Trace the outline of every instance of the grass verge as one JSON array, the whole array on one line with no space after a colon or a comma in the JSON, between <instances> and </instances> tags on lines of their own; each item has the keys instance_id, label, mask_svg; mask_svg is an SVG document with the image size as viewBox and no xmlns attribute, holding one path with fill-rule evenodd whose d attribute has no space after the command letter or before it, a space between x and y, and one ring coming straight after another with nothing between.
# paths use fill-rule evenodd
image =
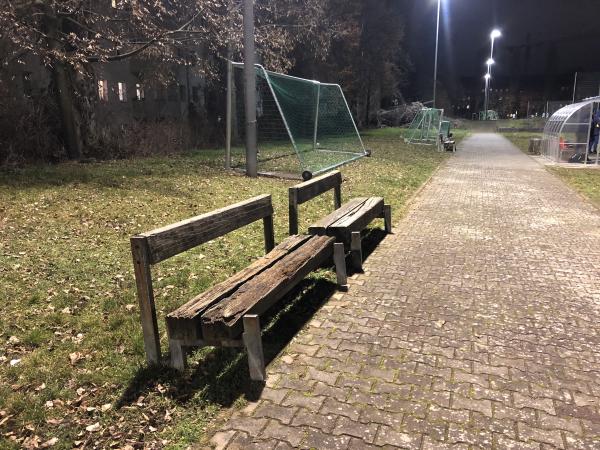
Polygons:
<instances>
[{"instance_id":1,"label":"grass verge","mask_svg":"<svg viewBox=\"0 0 600 450\"><path fill-rule=\"evenodd\" d=\"M146 368L129 246L129 236L264 193L272 193L275 209L276 241L282 241L287 231L287 187L293 182L275 179L249 179L221 169L222 152L202 151L185 156L38 167L0 173L0 313L5 319L0 324L0 448L22 448L53 444L53 448L108 447L182 448L201 439L208 423L223 409L244 402L256 389L248 380L244 356L226 349L206 349L195 354L186 373ZM367 132L365 139L374 156L343 167L343 196L379 195L392 205L396 221L411 196L447 156L431 148L403 145L397 130ZM160 328L165 343L164 315L187 299L238 271L262 253L262 234L258 223L155 266L153 272ZM271 356L280 351L299 328L333 292L332 273L324 271L313 276L291 294L284 308L276 311L265 341ZM301 229L331 210L331 194L301 206Z\"/></svg>"},{"instance_id":2,"label":"grass verge","mask_svg":"<svg viewBox=\"0 0 600 450\"><path fill-rule=\"evenodd\" d=\"M573 169L558 167L548 167L548 170L558 176L589 200L597 207L600 208L600 170L596 169Z\"/></svg>"},{"instance_id":3,"label":"grass verge","mask_svg":"<svg viewBox=\"0 0 600 450\"><path fill-rule=\"evenodd\" d=\"M503 132L501 134L512 142L512 143L526 154L530 155L529 151L529 147L530 139L535 138L541 138L543 134L535 132Z\"/></svg>"}]
</instances>

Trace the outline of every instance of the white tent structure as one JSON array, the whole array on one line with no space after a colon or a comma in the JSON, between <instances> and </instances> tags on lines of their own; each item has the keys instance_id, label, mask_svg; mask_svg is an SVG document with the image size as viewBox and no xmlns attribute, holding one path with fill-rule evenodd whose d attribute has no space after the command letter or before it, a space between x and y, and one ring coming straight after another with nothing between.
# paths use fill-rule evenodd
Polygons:
<instances>
[{"instance_id":1,"label":"white tent structure","mask_svg":"<svg viewBox=\"0 0 600 450\"><path fill-rule=\"evenodd\" d=\"M588 164L599 164L598 156L588 154L592 117L600 106L600 97L593 97L564 107L555 112L548 120L545 126L542 144L542 155L558 163L573 161L582 162Z\"/></svg>"}]
</instances>

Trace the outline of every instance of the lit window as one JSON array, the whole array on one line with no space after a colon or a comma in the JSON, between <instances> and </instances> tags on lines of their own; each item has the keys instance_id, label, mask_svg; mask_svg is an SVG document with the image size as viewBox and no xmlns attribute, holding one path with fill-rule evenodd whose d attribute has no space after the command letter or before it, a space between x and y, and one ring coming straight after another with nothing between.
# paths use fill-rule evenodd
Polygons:
<instances>
[{"instance_id":1,"label":"lit window","mask_svg":"<svg viewBox=\"0 0 600 450\"><path fill-rule=\"evenodd\" d=\"M119 101L124 102L126 102L127 101L126 84L122 82L118 82L118 93Z\"/></svg>"},{"instance_id":2,"label":"lit window","mask_svg":"<svg viewBox=\"0 0 600 450\"><path fill-rule=\"evenodd\" d=\"M99 80L98 83L98 94L100 101L108 101L108 84L107 80Z\"/></svg>"},{"instance_id":3,"label":"lit window","mask_svg":"<svg viewBox=\"0 0 600 450\"><path fill-rule=\"evenodd\" d=\"M144 100L145 97L144 90L141 84L136 84L136 100L140 101Z\"/></svg>"}]
</instances>

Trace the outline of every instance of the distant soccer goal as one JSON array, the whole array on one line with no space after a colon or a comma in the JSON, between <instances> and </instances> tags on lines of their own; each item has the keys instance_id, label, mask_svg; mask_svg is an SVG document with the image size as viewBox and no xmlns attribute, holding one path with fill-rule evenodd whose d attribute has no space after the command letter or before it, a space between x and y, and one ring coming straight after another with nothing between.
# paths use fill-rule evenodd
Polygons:
<instances>
[{"instance_id":1,"label":"distant soccer goal","mask_svg":"<svg viewBox=\"0 0 600 450\"><path fill-rule=\"evenodd\" d=\"M423 108L418 112L410 126L405 136L405 141L408 143L430 145L439 145L440 128L443 118L444 110L432 108Z\"/></svg>"},{"instance_id":2,"label":"distant soccer goal","mask_svg":"<svg viewBox=\"0 0 600 450\"><path fill-rule=\"evenodd\" d=\"M258 172L264 174L301 176L306 179L366 156L368 156L340 85L298 78L265 70L262 66L256 64L257 87ZM230 167L245 169L245 122L243 71L243 63L232 63L233 78L228 96L232 103L231 114L227 119L230 132Z\"/></svg>"}]
</instances>

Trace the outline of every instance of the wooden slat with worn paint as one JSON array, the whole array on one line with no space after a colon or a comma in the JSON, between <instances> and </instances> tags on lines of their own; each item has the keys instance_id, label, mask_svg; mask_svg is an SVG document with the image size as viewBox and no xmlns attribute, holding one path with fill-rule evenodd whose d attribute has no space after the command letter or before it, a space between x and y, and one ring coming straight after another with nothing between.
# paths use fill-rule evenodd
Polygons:
<instances>
[{"instance_id":1,"label":"wooden slat with worn paint","mask_svg":"<svg viewBox=\"0 0 600 450\"><path fill-rule=\"evenodd\" d=\"M187 250L249 224L257 220L274 215L270 195L263 195L249 200L173 224L139 235L147 239L149 251L149 264L155 264Z\"/></svg>"},{"instance_id":2,"label":"wooden slat with worn paint","mask_svg":"<svg viewBox=\"0 0 600 450\"><path fill-rule=\"evenodd\" d=\"M342 182L342 176L340 171L334 171L329 173L291 187L290 190L294 190L296 193L297 204L302 204L323 193L333 188L341 186Z\"/></svg>"},{"instance_id":3,"label":"wooden slat with worn paint","mask_svg":"<svg viewBox=\"0 0 600 450\"><path fill-rule=\"evenodd\" d=\"M178 339L190 342L203 339L200 324L200 315L210 307L231 295L241 286L260 273L271 267L287 255L300 247L309 240L311 236L291 236L282 242L269 253L255 261L249 266L231 277L192 299L166 316L170 339Z\"/></svg>"},{"instance_id":4,"label":"wooden slat with worn paint","mask_svg":"<svg viewBox=\"0 0 600 450\"><path fill-rule=\"evenodd\" d=\"M354 212L360 209L367 200L367 198L360 197L358 198L354 198L346 203L340 208L334 211L330 214L324 217L309 227L309 233L312 234L325 235L327 228L349 214L354 214Z\"/></svg>"},{"instance_id":5,"label":"wooden slat with worn paint","mask_svg":"<svg viewBox=\"0 0 600 450\"><path fill-rule=\"evenodd\" d=\"M322 265L326 260L332 256L334 239L326 236L312 236L306 243L281 259L277 263L258 274L239 288L230 296L221 300L202 314L202 336L207 343L217 342L221 339L232 339L238 337L242 331L242 319L245 314L260 314L264 313L310 273Z\"/></svg>"}]
</instances>

